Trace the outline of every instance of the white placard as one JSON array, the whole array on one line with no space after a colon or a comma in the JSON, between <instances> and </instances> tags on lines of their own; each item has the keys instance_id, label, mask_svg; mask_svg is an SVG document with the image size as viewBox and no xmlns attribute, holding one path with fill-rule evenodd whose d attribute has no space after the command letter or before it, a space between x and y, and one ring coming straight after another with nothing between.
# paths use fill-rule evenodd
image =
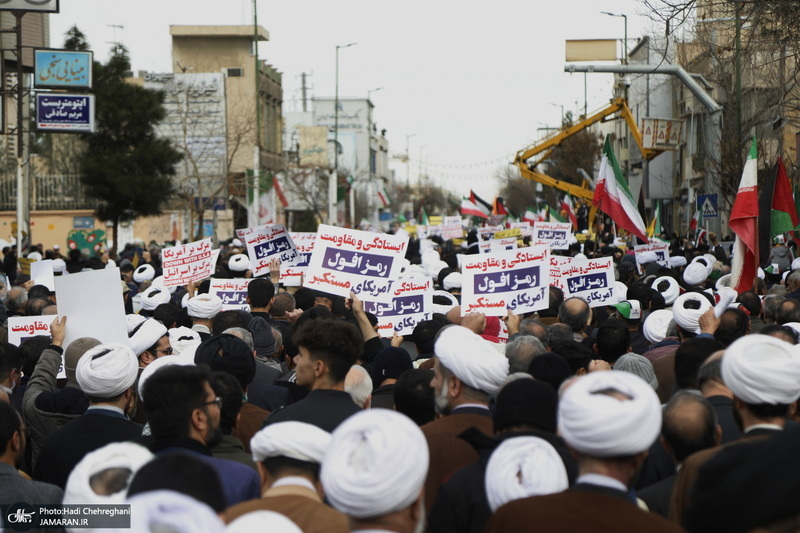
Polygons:
<instances>
[{"instance_id":1,"label":"white placard","mask_svg":"<svg viewBox=\"0 0 800 533\"><path fill-rule=\"evenodd\" d=\"M561 277L562 270L565 265L569 265L573 261L571 257L555 255L551 255L549 259L550 267L550 285L557 287L563 291L565 290L564 283Z\"/></svg>"},{"instance_id":2,"label":"white placard","mask_svg":"<svg viewBox=\"0 0 800 533\"><path fill-rule=\"evenodd\" d=\"M613 264L613 258L608 257L593 259L574 259L568 264L561 266L561 277L565 298L578 297L586 301L592 307L612 305L618 302L618 297L616 293Z\"/></svg>"},{"instance_id":3,"label":"white placard","mask_svg":"<svg viewBox=\"0 0 800 533\"><path fill-rule=\"evenodd\" d=\"M489 239L489 248L491 253L512 250L517 249L517 241L516 237L506 237L508 238L496 239Z\"/></svg>"},{"instance_id":4,"label":"white placard","mask_svg":"<svg viewBox=\"0 0 800 533\"><path fill-rule=\"evenodd\" d=\"M251 279L238 278L230 279L225 279L211 278L208 293L218 296L222 301L222 311L241 309L240 310L250 311L250 307L247 301L247 288Z\"/></svg>"},{"instance_id":5,"label":"white placard","mask_svg":"<svg viewBox=\"0 0 800 533\"><path fill-rule=\"evenodd\" d=\"M30 275L35 285L44 285L51 291L55 291L55 287L53 267L53 260L47 259L49 260L42 260L33 262L30 266L31 270L31 274Z\"/></svg>"},{"instance_id":6,"label":"white placard","mask_svg":"<svg viewBox=\"0 0 800 533\"><path fill-rule=\"evenodd\" d=\"M523 237L532 237L533 233L533 229L529 221L524 221L522 222L514 222L509 224L509 229L519 228Z\"/></svg>"},{"instance_id":7,"label":"white placard","mask_svg":"<svg viewBox=\"0 0 800 533\"><path fill-rule=\"evenodd\" d=\"M658 258L657 262L661 265L665 266L669 257L669 249L670 243L666 242L652 241L648 244L636 245L634 247L634 251L637 261L636 261L639 266L639 257L641 253L648 252L654 252Z\"/></svg>"},{"instance_id":8,"label":"white placard","mask_svg":"<svg viewBox=\"0 0 800 533\"><path fill-rule=\"evenodd\" d=\"M396 333L401 336L410 335L418 323L432 318L433 281L428 277L427 280L415 279L398 281L392 292L392 300L386 303L372 302L364 302L365 311L375 314L378 319L378 331L381 336L391 337Z\"/></svg>"},{"instance_id":9,"label":"white placard","mask_svg":"<svg viewBox=\"0 0 800 533\"><path fill-rule=\"evenodd\" d=\"M404 257L408 244L408 237L368 232L325 225L318 226L317 237L307 271L304 286L330 293L347 297L351 291L360 295L360 299L384 303L392 300L392 285L397 279L400 269L400 260Z\"/></svg>"},{"instance_id":10,"label":"white placard","mask_svg":"<svg viewBox=\"0 0 800 533\"><path fill-rule=\"evenodd\" d=\"M538 246L523 249L479 255L466 256L463 261L463 281L461 303L462 316L471 311L481 312L488 316L504 316L511 310L518 315L532 311L547 308L549 304L549 248L545 246Z\"/></svg>"},{"instance_id":11,"label":"white placard","mask_svg":"<svg viewBox=\"0 0 800 533\"><path fill-rule=\"evenodd\" d=\"M162 253L162 265L165 287L185 285L193 281L198 281L208 278L212 275L214 266L212 261L211 238L164 249Z\"/></svg>"},{"instance_id":12,"label":"white placard","mask_svg":"<svg viewBox=\"0 0 800 533\"><path fill-rule=\"evenodd\" d=\"M307 270L316 240L316 233L310 232L295 232L289 233L299 255L293 260L286 263L282 262L280 266L280 277L279 281L285 286L301 286L301 281Z\"/></svg>"},{"instance_id":13,"label":"white placard","mask_svg":"<svg viewBox=\"0 0 800 533\"><path fill-rule=\"evenodd\" d=\"M278 259L281 263L294 261L298 255L295 245L290 235L283 225L263 225L248 230L242 238L245 240L250 261L253 277L269 274L271 259Z\"/></svg>"},{"instance_id":14,"label":"white placard","mask_svg":"<svg viewBox=\"0 0 800 533\"><path fill-rule=\"evenodd\" d=\"M50 324L55 320L55 316L48 315L46 316L13 316L8 318L8 342L18 347L25 340L32 337L40 335L50 336Z\"/></svg>"},{"instance_id":15,"label":"white placard","mask_svg":"<svg viewBox=\"0 0 800 533\"><path fill-rule=\"evenodd\" d=\"M92 337L104 343L118 342L128 344L127 328L119 267L83 272L57 277L55 281L59 315L67 317L65 341L63 345L65 350L73 340L83 337Z\"/></svg>"},{"instance_id":16,"label":"white placard","mask_svg":"<svg viewBox=\"0 0 800 533\"><path fill-rule=\"evenodd\" d=\"M568 240L572 232L572 228L571 223L549 222L535 222L533 226L532 245L548 244L551 249L565 250L569 249L569 244Z\"/></svg>"}]
</instances>

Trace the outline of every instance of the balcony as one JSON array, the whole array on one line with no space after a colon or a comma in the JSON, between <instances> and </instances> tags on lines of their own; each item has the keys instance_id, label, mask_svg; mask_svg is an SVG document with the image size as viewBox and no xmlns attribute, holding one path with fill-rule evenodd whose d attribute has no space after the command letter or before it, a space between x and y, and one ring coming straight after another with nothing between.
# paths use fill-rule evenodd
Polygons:
<instances>
[{"instance_id":1,"label":"balcony","mask_svg":"<svg viewBox=\"0 0 800 533\"><path fill-rule=\"evenodd\" d=\"M31 211L95 209L99 202L86 197L78 175L31 175ZM0 179L0 211L16 211L17 185L15 175L2 175Z\"/></svg>"}]
</instances>

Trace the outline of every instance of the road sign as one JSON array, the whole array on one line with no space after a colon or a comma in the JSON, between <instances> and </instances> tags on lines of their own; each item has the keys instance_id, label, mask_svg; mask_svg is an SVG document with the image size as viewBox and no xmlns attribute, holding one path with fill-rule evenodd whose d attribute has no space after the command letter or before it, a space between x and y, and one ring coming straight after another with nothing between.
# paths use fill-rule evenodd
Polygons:
<instances>
[{"instance_id":1,"label":"road sign","mask_svg":"<svg viewBox=\"0 0 800 533\"><path fill-rule=\"evenodd\" d=\"M713 218L718 217L718 198L717 194L711 194L707 195L698 195L697 200L697 208L701 211L704 218Z\"/></svg>"}]
</instances>

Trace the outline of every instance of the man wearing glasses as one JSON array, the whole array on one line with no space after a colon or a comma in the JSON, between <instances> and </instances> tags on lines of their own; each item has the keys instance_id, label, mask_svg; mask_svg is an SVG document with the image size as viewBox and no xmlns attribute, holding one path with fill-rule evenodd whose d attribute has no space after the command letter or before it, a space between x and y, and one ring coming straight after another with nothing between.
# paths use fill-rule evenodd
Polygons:
<instances>
[{"instance_id":1,"label":"man wearing glasses","mask_svg":"<svg viewBox=\"0 0 800 533\"><path fill-rule=\"evenodd\" d=\"M145 321L134 330L130 340L131 347L138 358L140 368L143 368L160 357L171 355L173 354L173 350L170 344L168 332L167 328L158 320L151 318Z\"/></svg>"}]
</instances>

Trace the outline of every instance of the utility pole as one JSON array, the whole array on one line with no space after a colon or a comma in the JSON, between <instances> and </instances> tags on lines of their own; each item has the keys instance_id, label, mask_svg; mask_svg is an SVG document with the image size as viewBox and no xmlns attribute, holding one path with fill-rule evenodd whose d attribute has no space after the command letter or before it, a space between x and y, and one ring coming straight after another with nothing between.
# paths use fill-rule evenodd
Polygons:
<instances>
[{"instance_id":1,"label":"utility pole","mask_svg":"<svg viewBox=\"0 0 800 533\"><path fill-rule=\"evenodd\" d=\"M301 86L302 104L302 108L303 112L307 112L307 75L304 71L301 75Z\"/></svg>"},{"instance_id":2,"label":"utility pole","mask_svg":"<svg viewBox=\"0 0 800 533\"><path fill-rule=\"evenodd\" d=\"M329 179L328 204L328 220L330 225L335 225L337 221L336 211L337 201L338 169L339 150L338 135L339 95L339 49L356 45L358 43L348 43L350 44L336 46L335 63L335 75L334 130L334 167Z\"/></svg>"}]
</instances>

